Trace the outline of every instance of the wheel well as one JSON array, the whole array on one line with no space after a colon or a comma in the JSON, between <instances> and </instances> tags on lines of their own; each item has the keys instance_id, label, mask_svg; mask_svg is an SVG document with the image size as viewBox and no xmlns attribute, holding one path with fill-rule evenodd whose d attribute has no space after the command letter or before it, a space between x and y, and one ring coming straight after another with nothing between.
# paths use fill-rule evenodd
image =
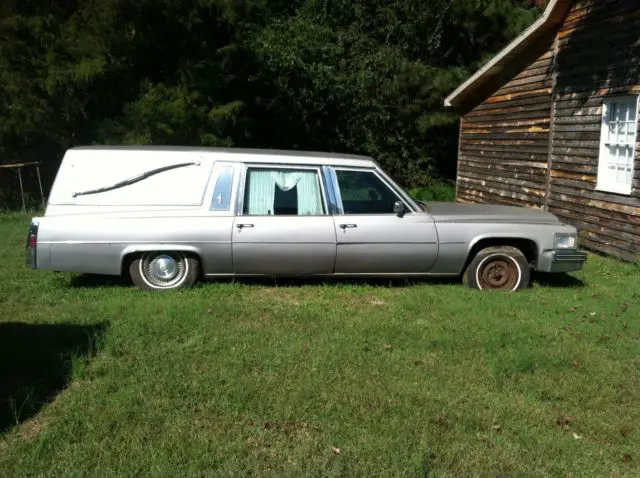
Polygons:
<instances>
[{"instance_id":1,"label":"wheel well","mask_svg":"<svg viewBox=\"0 0 640 478\"><path fill-rule=\"evenodd\" d=\"M121 267L121 276L128 278L130 278L130 274L129 271L131 263L138 257L141 255L141 252L132 252L125 255L122 260Z\"/></svg>"},{"instance_id":2,"label":"wheel well","mask_svg":"<svg viewBox=\"0 0 640 478\"><path fill-rule=\"evenodd\" d=\"M121 276L128 278L129 276L129 269L132 262L139 257L145 252L153 252L151 251L135 251L127 254L123 257L121 265ZM196 253L192 251L176 249L175 252L182 252L186 257L196 259L200 265L199 270L199 275L202 276L202 258Z\"/></svg>"},{"instance_id":3,"label":"wheel well","mask_svg":"<svg viewBox=\"0 0 640 478\"><path fill-rule=\"evenodd\" d=\"M533 240L518 238L487 238L479 241L474 245L469 253L463 269L465 271L469 264L480 250L490 247L509 246L519 249L525 256L529 264L536 264L538 251L537 245Z\"/></svg>"}]
</instances>

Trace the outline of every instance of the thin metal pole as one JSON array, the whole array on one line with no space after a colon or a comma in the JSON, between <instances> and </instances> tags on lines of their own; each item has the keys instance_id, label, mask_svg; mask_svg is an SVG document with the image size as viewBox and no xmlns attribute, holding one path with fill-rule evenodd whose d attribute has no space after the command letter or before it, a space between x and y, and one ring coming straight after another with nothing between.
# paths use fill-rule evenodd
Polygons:
<instances>
[{"instance_id":1,"label":"thin metal pole","mask_svg":"<svg viewBox=\"0 0 640 478\"><path fill-rule=\"evenodd\" d=\"M43 209L45 208L45 202L44 197L42 184L41 179L41 177L38 164L36 164L36 169L39 186L40 191L41 195L41 201Z\"/></svg>"},{"instance_id":2,"label":"thin metal pole","mask_svg":"<svg viewBox=\"0 0 640 478\"><path fill-rule=\"evenodd\" d=\"M21 193L22 207L22 212L26 212L26 208L24 194L22 178L21 172L21 168L18 168L18 172L20 188Z\"/></svg>"}]
</instances>

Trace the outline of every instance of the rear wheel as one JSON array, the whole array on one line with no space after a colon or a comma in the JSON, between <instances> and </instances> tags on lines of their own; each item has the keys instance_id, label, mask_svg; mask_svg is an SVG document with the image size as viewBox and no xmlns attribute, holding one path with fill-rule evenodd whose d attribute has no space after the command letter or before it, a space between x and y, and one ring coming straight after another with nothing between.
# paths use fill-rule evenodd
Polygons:
<instances>
[{"instance_id":1,"label":"rear wheel","mask_svg":"<svg viewBox=\"0 0 640 478\"><path fill-rule=\"evenodd\" d=\"M173 251L164 251L160 252L146 252L131 262L129 269L130 276L134 284L140 288L146 290L166 290L187 288L192 286L196 281L199 275L199 264L198 260L190 257L181 252Z\"/></svg>"},{"instance_id":2,"label":"rear wheel","mask_svg":"<svg viewBox=\"0 0 640 478\"><path fill-rule=\"evenodd\" d=\"M524 254L516 247L502 246L500 247L491 247L480 250L471 261L464 274L463 279L464 284L472 288L483 290L516 291L528 287L530 283L530 276L531 272L529 264Z\"/></svg>"}]
</instances>

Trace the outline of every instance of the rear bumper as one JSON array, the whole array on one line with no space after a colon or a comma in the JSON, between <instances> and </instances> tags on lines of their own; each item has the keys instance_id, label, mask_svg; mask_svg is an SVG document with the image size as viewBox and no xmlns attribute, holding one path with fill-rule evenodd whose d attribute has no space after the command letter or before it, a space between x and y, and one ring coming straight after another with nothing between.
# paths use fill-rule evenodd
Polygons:
<instances>
[{"instance_id":1,"label":"rear bumper","mask_svg":"<svg viewBox=\"0 0 640 478\"><path fill-rule=\"evenodd\" d=\"M585 251L577 250L554 250L544 252L539 259L536 270L543 272L568 272L577 271L582 269L587 259L587 254Z\"/></svg>"}]
</instances>

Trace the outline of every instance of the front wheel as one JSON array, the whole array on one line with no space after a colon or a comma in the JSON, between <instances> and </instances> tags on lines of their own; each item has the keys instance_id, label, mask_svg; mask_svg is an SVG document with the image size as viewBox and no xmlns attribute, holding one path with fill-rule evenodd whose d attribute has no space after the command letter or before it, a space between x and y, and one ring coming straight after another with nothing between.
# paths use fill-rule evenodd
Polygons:
<instances>
[{"instance_id":1,"label":"front wheel","mask_svg":"<svg viewBox=\"0 0 640 478\"><path fill-rule=\"evenodd\" d=\"M130 275L134 284L140 288L146 290L162 290L179 289L191 287L196 281L199 275L199 260L186 256L183 252L167 251L161 252L146 252L131 262L129 269Z\"/></svg>"},{"instance_id":2,"label":"front wheel","mask_svg":"<svg viewBox=\"0 0 640 478\"><path fill-rule=\"evenodd\" d=\"M530 283L530 276L531 272L529 264L525 256L519 249L512 247L491 247L480 250L469 264L464 274L463 279L464 284L472 288L483 290L516 291L528 287Z\"/></svg>"}]
</instances>

